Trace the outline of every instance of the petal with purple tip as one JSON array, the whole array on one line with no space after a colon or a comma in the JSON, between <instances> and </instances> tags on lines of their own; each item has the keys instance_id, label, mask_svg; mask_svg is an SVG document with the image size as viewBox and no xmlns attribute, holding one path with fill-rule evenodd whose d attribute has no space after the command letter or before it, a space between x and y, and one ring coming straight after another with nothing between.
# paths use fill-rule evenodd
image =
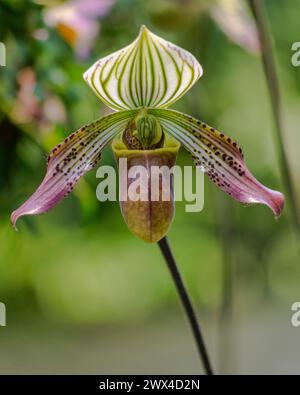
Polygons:
<instances>
[{"instance_id":1,"label":"petal with purple tip","mask_svg":"<svg viewBox=\"0 0 300 395\"><path fill-rule=\"evenodd\" d=\"M243 154L242 150L234 140L203 122L185 114L173 110L151 109L148 112L158 117L162 127L165 131L180 141L187 150L191 152L194 162L196 166L201 166L212 181L222 190L236 200L243 203L257 203L264 204L270 207L277 218L283 210L284 202L284 197L280 192L269 189L257 181L247 168L243 158Z\"/></svg>"},{"instance_id":2,"label":"petal with purple tip","mask_svg":"<svg viewBox=\"0 0 300 395\"><path fill-rule=\"evenodd\" d=\"M11 214L11 221L15 229L17 220L22 216L27 215L35 215L43 213L49 210L55 206L66 196L70 193L77 182L85 173L95 167L100 159L102 149L107 144L119 133L123 131L128 123L135 116L136 111L122 111L122 112L111 114L93 122L81 128L72 134L54 148L49 155L48 160L47 172L42 182L35 192L17 209Z\"/></svg>"}]
</instances>

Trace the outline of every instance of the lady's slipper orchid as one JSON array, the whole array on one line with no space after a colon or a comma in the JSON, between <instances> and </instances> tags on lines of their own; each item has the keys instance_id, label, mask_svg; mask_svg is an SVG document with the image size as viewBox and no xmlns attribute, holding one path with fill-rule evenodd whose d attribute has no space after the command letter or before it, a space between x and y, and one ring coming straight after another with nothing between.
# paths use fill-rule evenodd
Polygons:
<instances>
[{"instance_id":1,"label":"lady's slipper orchid","mask_svg":"<svg viewBox=\"0 0 300 395\"><path fill-rule=\"evenodd\" d=\"M167 108L188 91L201 76L203 72L200 64L189 52L155 35L143 26L136 40L128 46L98 61L85 72L84 77L87 82L102 101L117 112L101 118L81 128L55 147L49 155L47 172L40 186L24 204L12 213L11 218L14 228L19 217L43 213L55 206L71 191L78 180L89 170L96 166L100 158L102 149L111 142L116 158L127 158L130 166L142 164L149 168L153 165L165 165L171 168L175 163L180 143L191 153L196 166L200 165L212 181L226 193L241 203L261 203L270 207L275 216L279 216L283 208L284 198L281 193L267 188L256 180L245 165L242 150L234 140L204 123L190 116ZM161 191L158 201L139 202L133 201L121 202L122 213L129 228L138 236L147 242L157 242L167 233L174 214L173 194L168 202L161 200Z\"/></svg>"}]
</instances>

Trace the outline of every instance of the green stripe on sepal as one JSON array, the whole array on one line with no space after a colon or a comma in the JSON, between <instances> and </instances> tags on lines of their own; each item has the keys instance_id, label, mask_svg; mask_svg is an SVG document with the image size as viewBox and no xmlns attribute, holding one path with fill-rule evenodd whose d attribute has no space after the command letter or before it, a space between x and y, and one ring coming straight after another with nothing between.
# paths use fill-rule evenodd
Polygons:
<instances>
[{"instance_id":1,"label":"green stripe on sepal","mask_svg":"<svg viewBox=\"0 0 300 395\"><path fill-rule=\"evenodd\" d=\"M190 89L203 73L202 67L192 54L185 50L161 38L149 31L146 27L142 26L139 35L132 44L114 53L99 60L84 73L84 78L89 85L101 100L110 107L116 110L146 107L164 108L171 105Z\"/></svg>"}]
</instances>

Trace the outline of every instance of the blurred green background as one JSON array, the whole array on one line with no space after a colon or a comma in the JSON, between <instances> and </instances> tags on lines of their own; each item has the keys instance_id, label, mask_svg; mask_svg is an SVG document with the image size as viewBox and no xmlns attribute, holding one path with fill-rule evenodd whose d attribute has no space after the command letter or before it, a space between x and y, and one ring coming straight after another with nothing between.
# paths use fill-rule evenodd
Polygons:
<instances>
[{"instance_id":1,"label":"blurred green background","mask_svg":"<svg viewBox=\"0 0 300 395\"><path fill-rule=\"evenodd\" d=\"M81 0L64 2L45 0L0 0L0 40L6 44L6 67L0 67L0 301L7 306L7 327L0 327L0 373L197 373L201 371L192 337L168 272L157 246L145 244L130 234L124 223L117 202L98 203L95 194L97 181L94 170L80 181L73 194L45 216L22 218L18 224L19 232L14 231L9 222L10 213L32 193L44 175L47 155L51 148L72 131L104 114L107 110L83 81L82 73L97 59L132 42L142 23L157 34L192 52L204 67L204 75L191 91L172 107L191 114L224 131L242 144L248 166L258 179L270 188L283 190L274 140L274 127L264 75L255 37L255 27L245 1L171 0L89 0L85 2L86 15L80 11ZM177 203L175 219L169 237L180 267L199 313L216 371L226 373L299 373L300 349L300 329L290 324L292 303L300 300L300 270L297 240L290 225L288 205L279 220L274 220L272 213L266 206L244 207L223 194L206 179L205 184L205 207L201 213L185 213L184 203ZM265 0L265 5L273 37L283 98L285 137L295 184L300 199L299 174L299 108L300 69L291 65L292 43L300 40L299 20L300 0L277 1ZM109 148L103 154L102 164L116 164ZM187 153L181 151L178 163L191 164Z\"/></svg>"}]
</instances>

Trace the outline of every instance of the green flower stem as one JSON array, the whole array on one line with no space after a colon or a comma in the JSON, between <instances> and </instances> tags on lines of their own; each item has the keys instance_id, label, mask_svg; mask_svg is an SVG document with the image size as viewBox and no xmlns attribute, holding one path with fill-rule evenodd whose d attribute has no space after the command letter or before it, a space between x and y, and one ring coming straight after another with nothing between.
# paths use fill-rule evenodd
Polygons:
<instances>
[{"instance_id":1,"label":"green flower stem","mask_svg":"<svg viewBox=\"0 0 300 395\"><path fill-rule=\"evenodd\" d=\"M280 92L278 79L272 46L271 38L268 29L267 22L263 6L263 1L259 0L248 0L256 22L262 53L262 59L270 97L275 123L275 137L277 141L277 146L279 155L282 177L285 183L285 186L288 193L288 197L293 216L293 223L298 234L300 237L300 222L299 209L295 190L293 184L291 173L284 144L284 134L282 124L282 113Z\"/></svg>"},{"instance_id":2,"label":"green flower stem","mask_svg":"<svg viewBox=\"0 0 300 395\"><path fill-rule=\"evenodd\" d=\"M199 353L201 359L206 373L208 375L213 375L213 372L204 341L201 331L199 323L197 319L196 314L186 289L174 258L169 245L168 241L166 237L157 242L164 257L175 284L180 297L181 301L186 313L192 329Z\"/></svg>"}]
</instances>

